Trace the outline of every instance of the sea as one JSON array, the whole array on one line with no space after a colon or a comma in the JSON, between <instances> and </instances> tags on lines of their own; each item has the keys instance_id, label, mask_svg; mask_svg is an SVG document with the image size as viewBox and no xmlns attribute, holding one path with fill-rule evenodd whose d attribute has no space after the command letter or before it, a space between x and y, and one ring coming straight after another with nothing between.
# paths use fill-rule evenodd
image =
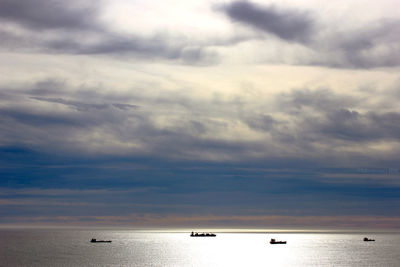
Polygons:
<instances>
[{"instance_id":1,"label":"sea","mask_svg":"<svg viewBox=\"0 0 400 267\"><path fill-rule=\"evenodd\" d=\"M168 230L157 231L102 229L0 229L0 266L133 266L145 267L150 266L176 267L195 266L338 266L378 266L382 267L393 266L400 266L400 232L370 232L366 233L356 232L341 232L333 231L329 232L259 231L255 232L247 231L227 231L215 232L217 237L190 237L190 231ZM272 238L279 239L288 243L271 245L268 241ZM91 237L100 240L112 240L112 243L90 243ZM364 236L376 240L373 242L363 242Z\"/></svg>"}]
</instances>

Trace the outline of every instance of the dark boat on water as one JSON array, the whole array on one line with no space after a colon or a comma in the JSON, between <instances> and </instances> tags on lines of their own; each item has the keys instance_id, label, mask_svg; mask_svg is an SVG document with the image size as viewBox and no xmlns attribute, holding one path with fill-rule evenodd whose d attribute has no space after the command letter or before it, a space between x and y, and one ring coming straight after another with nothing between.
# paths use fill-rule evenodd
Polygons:
<instances>
[{"instance_id":1,"label":"dark boat on water","mask_svg":"<svg viewBox=\"0 0 400 267\"><path fill-rule=\"evenodd\" d=\"M270 242L270 244L285 244L288 242L284 241L276 241L275 239L271 239Z\"/></svg>"},{"instance_id":2,"label":"dark boat on water","mask_svg":"<svg viewBox=\"0 0 400 267\"><path fill-rule=\"evenodd\" d=\"M94 238L92 238L90 242L93 243L110 243L113 241L109 240L98 240Z\"/></svg>"},{"instance_id":3,"label":"dark boat on water","mask_svg":"<svg viewBox=\"0 0 400 267\"><path fill-rule=\"evenodd\" d=\"M370 239L366 237L364 237L363 241L367 241L365 242L372 241L376 241L374 239Z\"/></svg>"},{"instance_id":4,"label":"dark boat on water","mask_svg":"<svg viewBox=\"0 0 400 267\"><path fill-rule=\"evenodd\" d=\"M191 235L189 236L194 237L214 237L217 235L213 233L203 233L191 232Z\"/></svg>"}]
</instances>

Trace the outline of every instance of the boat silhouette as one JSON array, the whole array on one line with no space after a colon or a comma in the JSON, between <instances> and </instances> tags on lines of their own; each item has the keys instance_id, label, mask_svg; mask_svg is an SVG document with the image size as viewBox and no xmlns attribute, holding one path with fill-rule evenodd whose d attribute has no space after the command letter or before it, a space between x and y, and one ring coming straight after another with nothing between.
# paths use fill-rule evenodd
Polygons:
<instances>
[{"instance_id":1,"label":"boat silhouette","mask_svg":"<svg viewBox=\"0 0 400 267\"><path fill-rule=\"evenodd\" d=\"M284 241L276 241L275 239L271 239L270 242L270 244L285 244L288 242Z\"/></svg>"},{"instance_id":2,"label":"boat silhouette","mask_svg":"<svg viewBox=\"0 0 400 267\"><path fill-rule=\"evenodd\" d=\"M366 242L371 241L376 241L374 239L370 239L366 237L364 237L363 241L368 241Z\"/></svg>"},{"instance_id":3,"label":"boat silhouette","mask_svg":"<svg viewBox=\"0 0 400 267\"><path fill-rule=\"evenodd\" d=\"M205 233L191 232L191 235L189 236L194 237L214 237L217 235L213 233Z\"/></svg>"},{"instance_id":4,"label":"boat silhouette","mask_svg":"<svg viewBox=\"0 0 400 267\"><path fill-rule=\"evenodd\" d=\"M110 243L113 241L109 240L98 240L94 238L92 238L90 242L93 243Z\"/></svg>"}]
</instances>

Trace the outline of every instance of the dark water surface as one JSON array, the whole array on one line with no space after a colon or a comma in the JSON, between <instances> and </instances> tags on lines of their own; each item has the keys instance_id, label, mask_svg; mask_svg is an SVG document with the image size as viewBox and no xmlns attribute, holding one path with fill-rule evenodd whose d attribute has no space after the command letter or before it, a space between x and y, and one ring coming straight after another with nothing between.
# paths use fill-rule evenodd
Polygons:
<instances>
[{"instance_id":1,"label":"dark water surface","mask_svg":"<svg viewBox=\"0 0 400 267\"><path fill-rule=\"evenodd\" d=\"M0 266L165 266L169 267L196 266L383 266L400 266L400 233L371 233L367 234L353 233L284 233L280 232L272 233L217 233L217 237L193 238L188 233L146 232L122 230L28 229L0 229ZM269 245L270 238L287 241L287 245ZM112 243L89 243L91 238L112 240ZM362 242L364 235L377 240L374 242Z\"/></svg>"}]
</instances>

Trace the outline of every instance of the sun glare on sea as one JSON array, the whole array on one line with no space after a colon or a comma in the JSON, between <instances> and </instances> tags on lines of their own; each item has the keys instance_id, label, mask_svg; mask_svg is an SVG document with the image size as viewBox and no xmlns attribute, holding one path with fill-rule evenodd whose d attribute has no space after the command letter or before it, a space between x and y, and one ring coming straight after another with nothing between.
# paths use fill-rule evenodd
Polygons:
<instances>
[{"instance_id":1,"label":"sun glare on sea","mask_svg":"<svg viewBox=\"0 0 400 267\"><path fill-rule=\"evenodd\" d=\"M183 233L179 234L171 234L169 238L173 238L177 247L173 248L171 251L179 252L176 257L185 258L184 262L196 266L266 266L270 264L274 264L278 266L288 266L293 254L289 259L288 255L290 248L290 244L282 245L271 245L269 242L270 238L284 239L284 235L276 234L272 236L264 233L216 233L217 237L190 237L190 233Z\"/></svg>"}]
</instances>

